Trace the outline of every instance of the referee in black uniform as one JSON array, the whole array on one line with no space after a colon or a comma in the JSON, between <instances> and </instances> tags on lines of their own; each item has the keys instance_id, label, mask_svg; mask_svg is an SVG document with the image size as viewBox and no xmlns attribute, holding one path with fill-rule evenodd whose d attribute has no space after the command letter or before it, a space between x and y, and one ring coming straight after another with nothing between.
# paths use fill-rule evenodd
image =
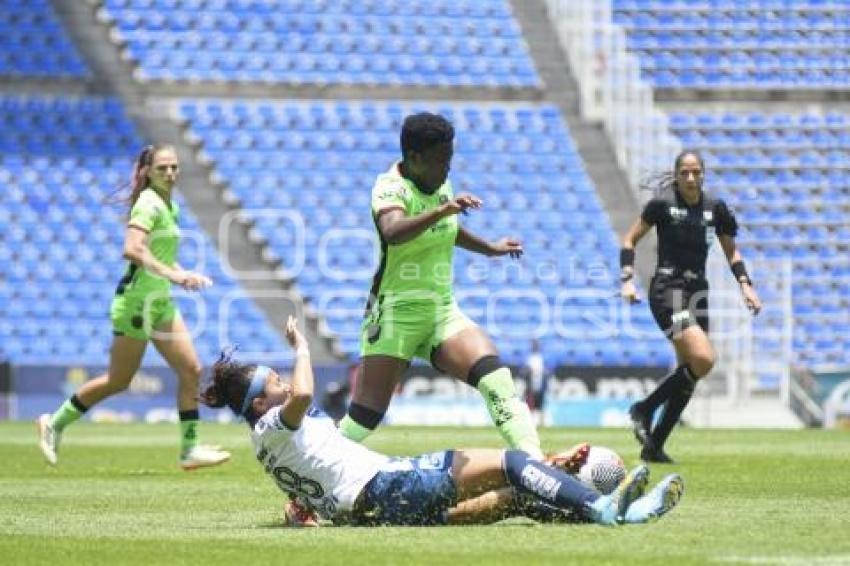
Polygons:
<instances>
[{"instance_id":1,"label":"referee in black uniform","mask_svg":"<svg viewBox=\"0 0 850 566\"><path fill-rule=\"evenodd\" d=\"M664 444L691 398L696 382L709 373L715 363L715 353L708 337L708 286L705 276L705 267L708 251L715 239L719 241L741 290L747 308L756 315L762 307L734 240L738 231L735 217L722 200L711 197L703 192L704 164L699 152L687 150L677 156L672 174L668 173L656 179L656 196L647 203L641 215L624 236L620 255L622 295L630 304L638 301L634 280L635 245L655 225L658 238L658 254L656 271L650 283L649 300L652 313L658 325L672 343L676 352L678 367L661 381L653 392L629 408L636 438L642 446L641 459L648 462L673 462L664 450ZM652 425L655 411L663 405L664 409L653 429Z\"/></svg>"}]
</instances>

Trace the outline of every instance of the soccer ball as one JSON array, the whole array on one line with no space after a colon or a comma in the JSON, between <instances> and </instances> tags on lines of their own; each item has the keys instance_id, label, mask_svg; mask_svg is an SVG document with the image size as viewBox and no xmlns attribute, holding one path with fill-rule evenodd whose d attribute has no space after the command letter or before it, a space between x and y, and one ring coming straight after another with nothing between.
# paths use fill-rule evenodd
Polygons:
<instances>
[{"instance_id":1,"label":"soccer ball","mask_svg":"<svg viewBox=\"0 0 850 566\"><path fill-rule=\"evenodd\" d=\"M577 477L585 486L592 488L605 495L610 494L625 477L626 471L624 463L621 457L611 449L601 446L590 446L586 463L580 468Z\"/></svg>"}]
</instances>

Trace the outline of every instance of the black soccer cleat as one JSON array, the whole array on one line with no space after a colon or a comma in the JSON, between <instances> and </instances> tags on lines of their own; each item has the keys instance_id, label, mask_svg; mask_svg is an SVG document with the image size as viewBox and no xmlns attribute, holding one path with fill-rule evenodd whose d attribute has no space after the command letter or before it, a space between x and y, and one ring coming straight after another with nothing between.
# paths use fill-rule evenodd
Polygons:
<instances>
[{"instance_id":1,"label":"black soccer cleat","mask_svg":"<svg viewBox=\"0 0 850 566\"><path fill-rule=\"evenodd\" d=\"M651 429L651 416L643 412L640 407L640 403L633 403L629 409L629 415L631 419L634 435L639 444L643 447L651 446L650 427Z\"/></svg>"},{"instance_id":2,"label":"black soccer cleat","mask_svg":"<svg viewBox=\"0 0 850 566\"><path fill-rule=\"evenodd\" d=\"M661 448L654 448L651 443L643 448L640 455L640 459L645 462L660 463L669 464L673 464L676 462Z\"/></svg>"}]
</instances>

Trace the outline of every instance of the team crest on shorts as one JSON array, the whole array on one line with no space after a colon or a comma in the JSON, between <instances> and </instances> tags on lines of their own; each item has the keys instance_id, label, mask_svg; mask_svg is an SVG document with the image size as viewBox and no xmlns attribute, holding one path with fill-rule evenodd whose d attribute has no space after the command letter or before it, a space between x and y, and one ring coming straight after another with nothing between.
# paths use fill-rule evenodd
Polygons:
<instances>
[{"instance_id":1,"label":"team crest on shorts","mask_svg":"<svg viewBox=\"0 0 850 566\"><path fill-rule=\"evenodd\" d=\"M370 344L374 344L379 338L381 333L381 325L372 323L367 326L367 339Z\"/></svg>"}]
</instances>

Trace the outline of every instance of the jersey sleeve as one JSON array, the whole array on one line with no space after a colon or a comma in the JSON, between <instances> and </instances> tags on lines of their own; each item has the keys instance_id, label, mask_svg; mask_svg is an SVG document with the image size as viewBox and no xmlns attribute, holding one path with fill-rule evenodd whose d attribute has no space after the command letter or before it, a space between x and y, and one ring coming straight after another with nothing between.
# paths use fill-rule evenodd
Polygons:
<instances>
[{"instance_id":1,"label":"jersey sleeve","mask_svg":"<svg viewBox=\"0 0 850 566\"><path fill-rule=\"evenodd\" d=\"M735 237L738 231L738 224L735 216L723 200L718 200L715 205L714 209L715 221L715 232L717 236L724 235Z\"/></svg>"},{"instance_id":2,"label":"jersey sleeve","mask_svg":"<svg viewBox=\"0 0 850 566\"><path fill-rule=\"evenodd\" d=\"M160 211L156 202L151 199L147 198L147 195L143 193L138 199L131 209L128 225L135 226L143 229L148 232L151 232L156 222L156 219Z\"/></svg>"},{"instance_id":3,"label":"jersey sleeve","mask_svg":"<svg viewBox=\"0 0 850 566\"><path fill-rule=\"evenodd\" d=\"M289 427L281 418L281 405L271 409L267 412L255 423L254 428L255 432L263 439L263 444L270 448L279 446L289 441L296 430Z\"/></svg>"},{"instance_id":4,"label":"jersey sleeve","mask_svg":"<svg viewBox=\"0 0 850 566\"><path fill-rule=\"evenodd\" d=\"M662 219L666 210L667 204L663 199L652 198L645 206L641 214L641 219L651 226L657 225Z\"/></svg>"},{"instance_id":5,"label":"jersey sleeve","mask_svg":"<svg viewBox=\"0 0 850 566\"><path fill-rule=\"evenodd\" d=\"M371 205L373 214L376 215L382 211L396 208L407 210L406 190L403 184L399 182L383 182L379 181L373 189Z\"/></svg>"}]
</instances>

